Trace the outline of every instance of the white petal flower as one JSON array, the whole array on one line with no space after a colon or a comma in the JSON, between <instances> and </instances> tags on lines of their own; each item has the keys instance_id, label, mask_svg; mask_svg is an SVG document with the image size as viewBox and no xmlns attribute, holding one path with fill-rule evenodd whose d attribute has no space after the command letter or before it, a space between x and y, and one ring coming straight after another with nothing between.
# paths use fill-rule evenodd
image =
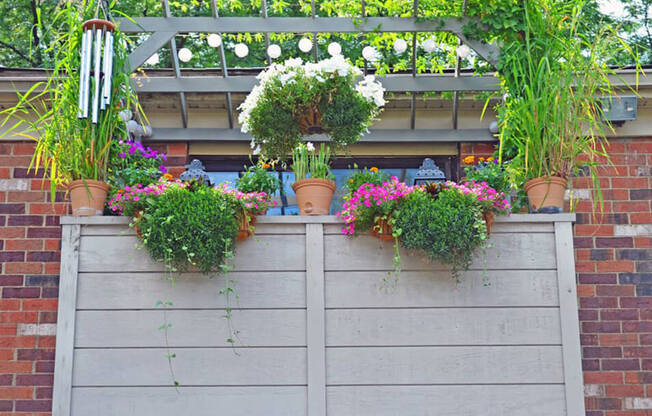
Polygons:
<instances>
[{"instance_id":1,"label":"white petal flower","mask_svg":"<svg viewBox=\"0 0 652 416\"><path fill-rule=\"evenodd\" d=\"M307 150L311 152L315 150L315 148L312 142L307 142L306 145Z\"/></svg>"},{"instance_id":2,"label":"white petal flower","mask_svg":"<svg viewBox=\"0 0 652 416\"><path fill-rule=\"evenodd\" d=\"M253 150L252 154L254 155L256 155L260 154L261 150L260 146L255 146L257 147Z\"/></svg>"}]
</instances>

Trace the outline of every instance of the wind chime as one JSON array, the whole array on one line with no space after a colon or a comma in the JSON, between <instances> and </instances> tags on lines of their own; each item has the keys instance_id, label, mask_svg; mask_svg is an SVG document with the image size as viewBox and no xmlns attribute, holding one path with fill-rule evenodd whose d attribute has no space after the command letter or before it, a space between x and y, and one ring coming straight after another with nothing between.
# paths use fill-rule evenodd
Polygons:
<instances>
[{"instance_id":1,"label":"wind chime","mask_svg":"<svg viewBox=\"0 0 652 416\"><path fill-rule=\"evenodd\" d=\"M101 19L92 19L83 23L83 34L81 46L81 58L79 92L79 107L78 118L89 118L89 105L90 103L91 123L97 124L100 111L104 110L110 105L111 97L111 86L113 67L113 48L114 38L113 33L116 27L110 21Z\"/></svg>"}]
</instances>

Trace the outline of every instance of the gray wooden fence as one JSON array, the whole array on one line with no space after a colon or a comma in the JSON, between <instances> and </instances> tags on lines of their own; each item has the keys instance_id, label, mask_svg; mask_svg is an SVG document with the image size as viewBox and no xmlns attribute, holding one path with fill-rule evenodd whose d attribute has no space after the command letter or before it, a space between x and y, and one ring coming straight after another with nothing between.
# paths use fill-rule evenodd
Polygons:
<instances>
[{"instance_id":1,"label":"gray wooden fence","mask_svg":"<svg viewBox=\"0 0 652 416\"><path fill-rule=\"evenodd\" d=\"M388 272L392 270L392 246L368 235L352 238L340 234L341 224L333 217L265 217L258 220L255 236L238 245L232 273L210 279L197 274L185 274L170 282L161 265L152 261L144 250L136 249L137 239L123 218L63 218L63 244L54 392L54 416L228 415L233 416L387 416L392 415L483 416L584 416L572 231L573 214L552 215L516 215L498 219L487 253L478 255L472 267L457 283L446 269L413 253L403 252L403 270L395 286ZM239 298L231 322L240 335L234 346L227 342L230 331L225 315L225 298L219 294L227 279L234 279ZM172 301L169 308L156 307L158 301ZM158 329L163 323L171 323L166 340L165 331Z\"/></svg>"}]
</instances>

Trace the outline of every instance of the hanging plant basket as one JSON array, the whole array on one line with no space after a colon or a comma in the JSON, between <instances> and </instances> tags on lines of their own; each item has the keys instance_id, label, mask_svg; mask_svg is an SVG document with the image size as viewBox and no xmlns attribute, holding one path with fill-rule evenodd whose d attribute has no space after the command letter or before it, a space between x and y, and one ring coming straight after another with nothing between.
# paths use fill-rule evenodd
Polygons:
<instances>
[{"instance_id":1,"label":"hanging plant basket","mask_svg":"<svg viewBox=\"0 0 652 416\"><path fill-rule=\"evenodd\" d=\"M299 123L299 127L301 132L306 135L321 134L325 132L321 124L321 113L316 106L311 106L301 117Z\"/></svg>"}]
</instances>

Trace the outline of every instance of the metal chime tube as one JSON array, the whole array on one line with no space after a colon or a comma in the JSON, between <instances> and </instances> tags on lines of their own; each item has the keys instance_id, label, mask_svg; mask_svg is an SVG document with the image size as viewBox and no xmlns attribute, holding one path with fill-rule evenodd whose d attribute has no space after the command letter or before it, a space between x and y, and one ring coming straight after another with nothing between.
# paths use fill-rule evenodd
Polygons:
<instances>
[{"instance_id":1,"label":"metal chime tube","mask_svg":"<svg viewBox=\"0 0 652 416\"><path fill-rule=\"evenodd\" d=\"M103 41L104 44L103 49L103 55L101 58L102 69L101 72L101 91L99 94L99 102L100 110L105 110L105 99L104 99L106 87L107 61L108 43L107 45L108 37L108 32L105 31Z\"/></svg>"},{"instance_id":2,"label":"metal chime tube","mask_svg":"<svg viewBox=\"0 0 652 416\"><path fill-rule=\"evenodd\" d=\"M93 93L92 123L96 124L98 120L99 110L99 98L101 94L100 89L101 65L102 32L102 28L96 30L95 48L94 59L94 81L95 87Z\"/></svg>"},{"instance_id":3,"label":"metal chime tube","mask_svg":"<svg viewBox=\"0 0 652 416\"><path fill-rule=\"evenodd\" d=\"M79 83L79 92L78 105L79 109L78 114L78 118L83 118L84 96L85 92L84 88L85 86L84 82L86 69L85 62L85 58L87 39L86 32L84 32L82 36L81 48L80 55Z\"/></svg>"},{"instance_id":4,"label":"metal chime tube","mask_svg":"<svg viewBox=\"0 0 652 416\"><path fill-rule=\"evenodd\" d=\"M86 48L84 54L84 71L83 75L84 77L82 81L84 85L83 103L82 112L82 118L88 118L88 110L90 90L90 69L91 63L92 49L93 31L88 29L85 33L86 41Z\"/></svg>"},{"instance_id":5,"label":"metal chime tube","mask_svg":"<svg viewBox=\"0 0 652 416\"><path fill-rule=\"evenodd\" d=\"M112 74L113 62L113 36L111 31L107 31L105 36L106 36L105 48L104 53L105 68L104 77L104 86L103 103L106 105L110 105L111 91Z\"/></svg>"}]
</instances>

